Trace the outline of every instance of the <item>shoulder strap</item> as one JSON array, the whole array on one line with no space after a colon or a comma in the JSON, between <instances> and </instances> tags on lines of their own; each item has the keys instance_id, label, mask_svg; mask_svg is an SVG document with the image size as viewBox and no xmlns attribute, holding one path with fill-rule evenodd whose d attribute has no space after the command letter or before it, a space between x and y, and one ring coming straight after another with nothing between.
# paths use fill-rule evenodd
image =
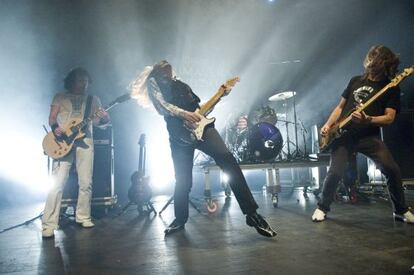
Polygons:
<instances>
[{"instance_id":1,"label":"shoulder strap","mask_svg":"<svg viewBox=\"0 0 414 275\"><path fill-rule=\"evenodd\" d=\"M84 115L84 118L88 118L91 114L90 112L91 112L92 99L93 97L92 95L88 95L87 99L86 104Z\"/></svg>"}]
</instances>

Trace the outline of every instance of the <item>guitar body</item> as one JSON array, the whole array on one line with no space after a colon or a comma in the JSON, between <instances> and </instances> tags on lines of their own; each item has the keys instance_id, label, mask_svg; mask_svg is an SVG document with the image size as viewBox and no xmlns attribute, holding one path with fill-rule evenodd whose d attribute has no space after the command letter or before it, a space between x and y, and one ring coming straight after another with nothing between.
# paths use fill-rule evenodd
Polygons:
<instances>
[{"instance_id":1,"label":"guitar body","mask_svg":"<svg viewBox=\"0 0 414 275\"><path fill-rule=\"evenodd\" d=\"M83 121L80 119L74 119L65 125L66 126L61 127L63 133L61 137L56 137L51 130L44 138L42 144L43 149L45 154L54 159L58 160L68 155L72 148L75 141L83 138L86 134L82 131L78 131L77 126Z\"/></svg>"},{"instance_id":2,"label":"guitar body","mask_svg":"<svg viewBox=\"0 0 414 275\"><path fill-rule=\"evenodd\" d=\"M92 120L92 119L96 117L96 112L93 116L85 119L72 119L66 124L61 127L63 133L61 137L56 137L52 131L48 132L44 138L42 144L43 149L45 154L54 159L58 160L62 158L68 154L71 150L75 141L83 138L87 135L82 131ZM118 97L103 109L107 111L116 105L130 99L130 94L128 93Z\"/></svg>"},{"instance_id":3,"label":"guitar body","mask_svg":"<svg viewBox=\"0 0 414 275\"><path fill-rule=\"evenodd\" d=\"M197 141L203 141L203 139L202 138L206 127L214 123L216 119L214 118L206 118L203 114L201 120L197 123L197 127L196 128L191 130L192 133ZM199 113L199 110L195 111Z\"/></svg>"},{"instance_id":4,"label":"guitar body","mask_svg":"<svg viewBox=\"0 0 414 275\"><path fill-rule=\"evenodd\" d=\"M149 177L143 175L143 172L137 171L135 171L131 177L131 185L129 189L128 190L128 197L130 201L135 203L138 204L142 204L149 201L151 199L152 195L152 191L149 185Z\"/></svg>"},{"instance_id":5,"label":"guitar body","mask_svg":"<svg viewBox=\"0 0 414 275\"><path fill-rule=\"evenodd\" d=\"M333 143L342 136L343 132L339 127L339 124L336 124L329 130L326 136L324 136L320 135L320 142L319 147L321 152L325 152L330 149Z\"/></svg>"},{"instance_id":6,"label":"guitar body","mask_svg":"<svg viewBox=\"0 0 414 275\"><path fill-rule=\"evenodd\" d=\"M206 127L214 123L216 119L214 118L207 118L202 116L200 121L197 124L195 130L190 123L184 122L181 120L176 124L180 124L171 128L174 129L172 133L173 139L184 145L191 145L197 143L195 142L203 141L203 137Z\"/></svg>"},{"instance_id":7,"label":"guitar body","mask_svg":"<svg viewBox=\"0 0 414 275\"><path fill-rule=\"evenodd\" d=\"M181 119L171 120L169 129L173 139L185 145L191 145L199 141L203 141L203 137L206 127L214 123L216 119L214 118L208 118L206 117L223 96L227 95L235 84L240 81L240 77L235 77L228 80L225 84L221 85L217 92L204 104L200 108L195 111L197 113L201 116L201 120L195 125L185 122Z\"/></svg>"}]
</instances>

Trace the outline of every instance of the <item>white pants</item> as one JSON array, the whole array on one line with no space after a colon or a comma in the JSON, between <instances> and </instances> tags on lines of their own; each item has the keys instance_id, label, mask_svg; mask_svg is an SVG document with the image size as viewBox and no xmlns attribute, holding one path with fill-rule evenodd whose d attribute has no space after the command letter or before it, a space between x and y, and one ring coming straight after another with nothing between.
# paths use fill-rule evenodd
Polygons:
<instances>
[{"instance_id":1,"label":"white pants","mask_svg":"<svg viewBox=\"0 0 414 275\"><path fill-rule=\"evenodd\" d=\"M69 172L75 159L76 162L76 168L78 176L78 182L79 188L76 215L76 222L80 223L91 220L91 207L92 185L93 159L94 153L93 144L93 140L89 138L85 138L79 145L77 143L70 153L59 161L54 161L52 174L54 185L50 191L47 198L42 221L42 227L49 229L57 229L59 220L61 202L63 190L69 176Z\"/></svg>"}]
</instances>

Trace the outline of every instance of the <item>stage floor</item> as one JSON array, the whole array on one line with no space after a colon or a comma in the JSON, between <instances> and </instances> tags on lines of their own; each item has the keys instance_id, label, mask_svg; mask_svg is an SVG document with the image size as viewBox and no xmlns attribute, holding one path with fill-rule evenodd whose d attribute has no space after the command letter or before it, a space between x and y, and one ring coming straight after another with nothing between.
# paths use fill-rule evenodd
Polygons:
<instances>
[{"instance_id":1,"label":"stage floor","mask_svg":"<svg viewBox=\"0 0 414 275\"><path fill-rule=\"evenodd\" d=\"M96 227L92 229L82 229L69 219L64 219L54 239L42 240L40 230L40 221L0 234L0 273L31 274L295 274L409 274L414 271L414 226L393 221L390 203L381 200L355 205L340 203L334 204L328 220L323 223L312 223L310 217L316 205L315 199L311 194L309 200L305 200L299 191L288 197L282 197L278 208L273 208L270 198L261 193L255 193L261 212L278 231L278 236L273 239L262 237L252 228L248 227L234 197L225 202L225 197L218 197L219 208L216 214L198 213L192 209L186 230L164 239L163 229L173 218L173 206L168 207L161 217L157 216L148 218L138 217L134 208L117 218L113 212L96 221ZM0 209L0 230L36 216L43 209L41 204ZM164 197L155 197L155 208L159 211L168 198Z\"/></svg>"}]
</instances>

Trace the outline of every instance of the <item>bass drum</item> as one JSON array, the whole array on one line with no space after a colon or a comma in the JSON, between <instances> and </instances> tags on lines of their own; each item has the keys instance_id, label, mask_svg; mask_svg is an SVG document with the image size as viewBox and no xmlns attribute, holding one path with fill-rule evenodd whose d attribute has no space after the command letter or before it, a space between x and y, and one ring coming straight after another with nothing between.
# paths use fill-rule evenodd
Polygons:
<instances>
[{"instance_id":1,"label":"bass drum","mask_svg":"<svg viewBox=\"0 0 414 275\"><path fill-rule=\"evenodd\" d=\"M249 143L250 155L256 160L265 161L273 159L280 153L283 146L283 139L281 134L278 128L271 124L266 122L260 122L251 127L249 137Z\"/></svg>"}]
</instances>

